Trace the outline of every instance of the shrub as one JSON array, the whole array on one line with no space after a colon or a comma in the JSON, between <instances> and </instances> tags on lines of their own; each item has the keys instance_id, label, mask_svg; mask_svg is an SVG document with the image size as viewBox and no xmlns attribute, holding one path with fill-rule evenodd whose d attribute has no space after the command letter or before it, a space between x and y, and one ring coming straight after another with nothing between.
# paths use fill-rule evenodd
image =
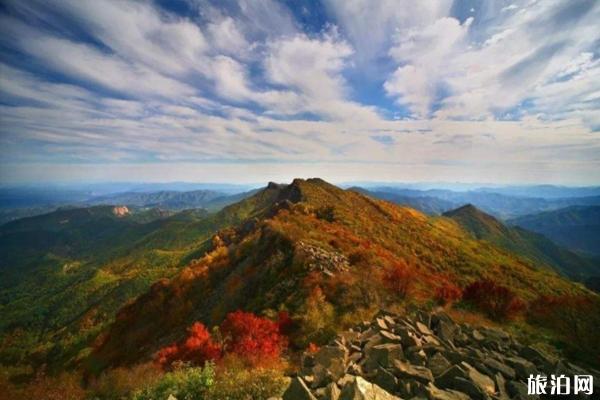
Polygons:
<instances>
[{"instance_id":1,"label":"shrub","mask_svg":"<svg viewBox=\"0 0 600 400\"><path fill-rule=\"evenodd\" d=\"M453 303L461 299L462 295L462 290L454 284L446 282L436 288L434 296L435 301L439 304L444 305L448 304Z\"/></svg>"},{"instance_id":2,"label":"shrub","mask_svg":"<svg viewBox=\"0 0 600 400\"><path fill-rule=\"evenodd\" d=\"M49 376L40 371L33 380L22 387L18 386L14 386L7 381L5 382L0 381L0 398L13 399L59 400L83 400L86 394L80 383L81 383L80 376L70 373L63 373L57 376Z\"/></svg>"},{"instance_id":3,"label":"shrub","mask_svg":"<svg viewBox=\"0 0 600 400\"><path fill-rule=\"evenodd\" d=\"M561 296L541 296L530 303L527 315L528 322L549 329L557 334L564 341L568 351L574 356L579 357L600 366L600 349L598 345L600 341L600 332L598 328L600 324L600 300L591 296L577 295L563 295Z\"/></svg>"},{"instance_id":4,"label":"shrub","mask_svg":"<svg viewBox=\"0 0 600 400\"><path fill-rule=\"evenodd\" d=\"M211 398L207 395L209 390L214 383L215 373L213 364L208 363L202 368L198 367L178 368L171 372L166 373L160 380L153 385L138 391L132 397L133 400L147 400L166 399L171 395L180 400L200 400L206 398Z\"/></svg>"},{"instance_id":5,"label":"shrub","mask_svg":"<svg viewBox=\"0 0 600 400\"><path fill-rule=\"evenodd\" d=\"M218 400L265 400L275 397L281 397L286 386L287 381L281 370L277 369L254 368L250 369L228 365L226 369L220 369L217 373L214 384L209 391L205 399Z\"/></svg>"},{"instance_id":6,"label":"shrub","mask_svg":"<svg viewBox=\"0 0 600 400\"><path fill-rule=\"evenodd\" d=\"M383 273L383 286L391 293L395 296L402 299L406 298L412 285L414 274L410 268L404 262L396 262Z\"/></svg>"},{"instance_id":7,"label":"shrub","mask_svg":"<svg viewBox=\"0 0 600 400\"><path fill-rule=\"evenodd\" d=\"M301 326L301 330L297 345L302 348L312 341L319 343L325 343L335 335L335 310L332 304L328 302L321 288L317 285L309 292L308 297L302 309Z\"/></svg>"},{"instance_id":8,"label":"shrub","mask_svg":"<svg viewBox=\"0 0 600 400\"><path fill-rule=\"evenodd\" d=\"M503 320L512 318L525 309L525 304L509 289L490 280L483 279L472 283L464 289L462 299L466 302L472 304L493 319L498 320Z\"/></svg>"},{"instance_id":9,"label":"shrub","mask_svg":"<svg viewBox=\"0 0 600 400\"><path fill-rule=\"evenodd\" d=\"M265 365L278 360L282 351L287 347L287 340L280 332L280 327L277 323L267 319L259 317L253 314L240 311L236 311L227 315L226 319L221 326L221 331L223 335L226 352L230 352L245 360L252 365Z\"/></svg>"},{"instance_id":10,"label":"shrub","mask_svg":"<svg viewBox=\"0 0 600 400\"><path fill-rule=\"evenodd\" d=\"M221 357L221 346L213 341L207 329L202 323L196 322L188 329L189 336L184 340L178 343L173 344L162 349L157 354L157 362L164 367L169 367L175 361L184 361L189 362L195 365L202 365L206 362L216 360Z\"/></svg>"},{"instance_id":11,"label":"shrub","mask_svg":"<svg viewBox=\"0 0 600 400\"><path fill-rule=\"evenodd\" d=\"M101 375L90 382L88 389L92 398L97 398L105 400L115 400L127 398L137 389L147 386L152 382L158 380L162 373L160 369L154 364L148 363L135 366L131 368L118 368L105 371Z\"/></svg>"}]
</instances>

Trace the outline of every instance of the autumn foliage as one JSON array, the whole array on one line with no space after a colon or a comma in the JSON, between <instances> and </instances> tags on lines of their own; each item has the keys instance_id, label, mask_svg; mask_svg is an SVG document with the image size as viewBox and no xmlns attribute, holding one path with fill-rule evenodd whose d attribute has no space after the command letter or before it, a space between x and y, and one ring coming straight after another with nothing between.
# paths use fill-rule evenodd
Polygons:
<instances>
[{"instance_id":1,"label":"autumn foliage","mask_svg":"<svg viewBox=\"0 0 600 400\"><path fill-rule=\"evenodd\" d=\"M462 290L457 286L449 282L445 282L437 287L435 291L434 297L437 303L443 305L450 304L455 302L461 299L462 295Z\"/></svg>"},{"instance_id":2,"label":"autumn foliage","mask_svg":"<svg viewBox=\"0 0 600 400\"><path fill-rule=\"evenodd\" d=\"M412 269L404 263L396 262L383 273L383 286L392 294L400 298L405 298L410 290L414 276Z\"/></svg>"},{"instance_id":3,"label":"autumn foliage","mask_svg":"<svg viewBox=\"0 0 600 400\"><path fill-rule=\"evenodd\" d=\"M466 302L475 306L485 313L491 318L497 320L504 320L512 318L525 309L525 305L523 301L519 299L515 293L509 289L496 283L492 280L484 279L472 283L466 287L461 298Z\"/></svg>"},{"instance_id":4,"label":"autumn foliage","mask_svg":"<svg viewBox=\"0 0 600 400\"><path fill-rule=\"evenodd\" d=\"M550 296L544 295L531 302L528 309L527 318L530 323L547 328L558 334L565 344L568 351L574 355L600 365L600 349L598 345L600 341L600 332L598 328L600 324L600 301L597 296L585 295L570 295Z\"/></svg>"},{"instance_id":5,"label":"autumn foliage","mask_svg":"<svg viewBox=\"0 0 600 400\"><path fill-rule=\"evenodd\" d=\"M287 347L287 338L282 334L282 330L289 328L291 321L287 313L280 313L280 320L276 322L268 319L259 317L251 313L237 311L227 315L220 328L221 336L220 340L215 340L203 324L199 322L194 323L188 330L188 336L183 340L161 349L157 354L156 359L163 368L171 366L175 361L182 361L197 365L202 365L208 361L217 361L225 355L233 355L252 366L264 365L278 360L282 352Z\"/></svg>"},{"instance_id":6,"label":"autumn foliage","mask_svg":"<svg viewBox=\"0 0 600 400\"><path fill-rule=\"evenodd\" d=\"M187 361L198 365L202 365L207 361L217 360L221 356L222 350L221 346L214 342L210 334L206 328L202 323L196 322L188 329L188 337L179 343L175 343L160 350L157 355L157 361L164 366L169 366L175 361Z\"/></svg>"},{"instance_id":7,"label":"autumn foliage","mask_svg":"<svg viewBox=\"0 0 600 400\"><path fill-rule=\"evenodd\" d=\"M280 331L280 325L276 322L263 318L257 317L255 314L239 311L229 314L221 326L221 330L224 340L224 347L226 351L232 353L254 365L268 363L277 360L287 345L287 341Z\"/></svg>"}]
</instances>

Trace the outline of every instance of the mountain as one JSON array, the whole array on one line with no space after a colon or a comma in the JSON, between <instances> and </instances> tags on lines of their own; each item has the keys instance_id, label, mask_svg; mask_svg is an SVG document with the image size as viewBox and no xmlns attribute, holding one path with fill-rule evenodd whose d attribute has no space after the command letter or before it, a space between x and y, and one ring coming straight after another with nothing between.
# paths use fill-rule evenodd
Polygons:
<instances>
[{"instance_id":1,"label":"mountain","mask_svg":"<svg viewBox=\"0 0 600 400\"><path fill-rule=\"evenodd\" d=\"M219 231L212 239L206 253L199 253L173 278L160 280L145 293L121 309L110 328L98 338L86 365L94 371L110 366L128 365L148 358L161 347L183 336L187 327L195 320L210 326L220 323L228 312L241 309L261 315L271 315L278 310L286 310L296 319L298 335L291 338L292 346L303 347L310 341L322 342L339 328L358 322L379 308L393 304L394 294L390 294L388 271L400 271L410 284L411 301L428 301L439 285L447 281L462 287L478 279L487 278L514 290L522 299L531 300L541 294L590 293L583 288L559 276L551 265L539 262L528 255L516 254L499 245L473 237L477 226L467 229L453 217L429 217L415 210L372 198L355 191L341 189L317 178L305 180L297 179L288 185L271 184L253 196L222 210L248 216L244 222ZM483 221L502 233L504 228L482 215Z\"/></svg>"},{"instance_id":2,"label":"mountain","mask_svg":"<svg viewBox=\"0 0 600 400\"><path fill-rule=\"evenodd\" d=\"M396 204L411 207L429 215L439 215L446 211L456 208L458 205L454 202L443 200L439 198L430 196L410 196L388 191L372 191L358 187L352 187L348 190L356 191L372 197L392 202Z\"/></svg>"},{"instance_id":3,"label":"mountain","mask_svg":"<svg viewBox=\"0 0 600 400\"><path fill-rule=\"evenodd\" d=\"M208 210L215 211L225 206L236 202L256 192L254 191L227 195L221 192L209 190L198 190L194 191L169 191L147 192L127 192L95 197L85 201L86 204L124 204L129 206L146 207L154 207L171 210L178 210L196 208L203 208Z\"/></svg>"},{"instance_id":4,"label":"mountain","mask_svg":"<svg viewBox=\"0 0 600 400\"><path fill-rule=\"evenodd\" d=\"M600 205L600 196L570 197L558 198L527 197L491 192L487 190L454 191L438 189L421 190L391 187L373 187L368 190L380 198L396 196L415 198L434 198L451 204L455 207L466 204L473 204L478 208L501 219L507 219L528 214L558 209L574 205ZM594 193L596 192L582 191L574 193Z\"/></svg>"},{"instance_id":5,"label":"mountain","mask_svg":"<svg viewBox=\"0 0 600 400\"><path fill-rule=\"evenodd\" d=\"M47 214L14 221L0 227L0 362L30 362L31 358L44 360L50 353L52 364L65 365L80 358L90 342L114 317L116 311L128 301L144 292L156 281L174 275L198 253L203 254L214 232L231 224L235 224L252 215L252 208L241 203L226 210L210 215L204 210L190 210L174 213L156 209L142 210L110 206L61 209ZM261 195L252 201L259 208Z\"/></svg>"},{"instance_id":6,"label":"mountain","mask_svg":"<svg viewBox=\"0 0 600 400\"><path fill-rule=\"evenodd\" d=\"M476 191L489 192L502 194L512 196L536 198L557 199L591 197L596 197L600 196L600 187L573 187L549 185L508 185L510 186L482 187L474 189Z\"/></svg>"},{"instance_id":7,"label":"mountain","mask_svg":"<svg viewBox=\"0 0 600 400\"><path fill-rule=\"evenodd\" d=\"M576 252L596 256L600 256L600 206L573 206L557 210L530 215L528 215L509 220L509 223L544 235L556 242Z\"/></svg>"},{"instance_id":8,"label":"mountain","mask_svg":"<svg viewBox=\"0 0 600 400\"><path fill-rule=\"evenodd\" d=\"M478 239L485 240L511 252L518 254L542 265L550 266L562 274L572 279L583 280L592 276L600 276L600 264L580 256L556 244L542 235L517 227L510 227L502 223L495 218L479 210L472 205L466 205L457 209L444 213L445 216L454 220Z\"/></svg>"}]
</instances>

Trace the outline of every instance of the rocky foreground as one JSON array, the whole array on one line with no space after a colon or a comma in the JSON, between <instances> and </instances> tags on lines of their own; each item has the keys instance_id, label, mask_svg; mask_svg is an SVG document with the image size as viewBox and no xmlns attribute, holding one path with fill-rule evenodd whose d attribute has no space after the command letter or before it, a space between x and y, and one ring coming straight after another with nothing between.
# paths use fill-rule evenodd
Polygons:
<instances>
[{"instance_id":1,"label":"rocky foreground","mask_svg":"<svg viewBox=\"0 0 600 400\"><path fill-rule=\"evenodd\" d=\"M485 328L475 328L467 324L456 323L444 312L426 313L419 310L413 317L399 316L381 311L373 322L364 322L355 328L341 334L333 341L312 354L307 353L303 357L301 371L293 378L282 400L376 400L409 399L452 400L475 399L533 399L539 397L528 395L528 376L540 374L548 377L547 394L551 391L551 374L564 375L573 379L574 375L594 375L594 396L583 395L573 396L574 388L570 388L570 395L556 398L590 398L600 394L600 372L581 368L564 360L558 359L535 347L522 345L507 333L499 329Z\"/></svg>"}]
</instances>

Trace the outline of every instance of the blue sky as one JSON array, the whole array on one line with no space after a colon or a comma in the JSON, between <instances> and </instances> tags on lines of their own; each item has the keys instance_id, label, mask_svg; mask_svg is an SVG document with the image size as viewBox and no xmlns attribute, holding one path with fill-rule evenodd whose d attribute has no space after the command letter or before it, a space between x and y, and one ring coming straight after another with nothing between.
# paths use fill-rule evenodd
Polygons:
<instances>
[{"instance_id":1,"label":"blue sky","mask_svg":"<svg viewBox=\"0 0 600 400\"><path fill-rule=\"evenodd\" d=\"M4 0L0 6L0 183L55 181L201 181L260 182L316 175L336 182L348 180L600 184L600 2L593 0L556 1L470 0L409 1L329 0L318 1L228 0L125 1L121 0Z\"/></svg>"}]
</instances>

